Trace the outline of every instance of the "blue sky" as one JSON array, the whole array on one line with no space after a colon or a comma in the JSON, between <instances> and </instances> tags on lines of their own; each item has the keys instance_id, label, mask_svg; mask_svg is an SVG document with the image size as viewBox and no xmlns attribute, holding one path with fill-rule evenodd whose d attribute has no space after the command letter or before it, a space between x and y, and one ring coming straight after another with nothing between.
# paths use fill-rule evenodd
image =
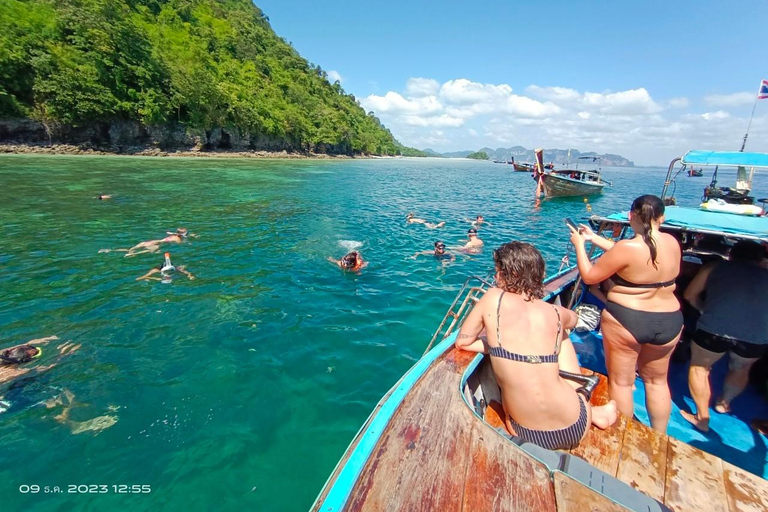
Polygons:
<instances>
[{"instance_id":1,"label":"blue sky","mask_svg":"<svg viewBox=\"0 0 768 512\"><path fill-rule=\"evenodd\" d=\"M768 2L658 1L629 2L501 1L355 1L259 0L255 3L265 12L276 32L291 43L304 57L339 78L345 90L355 95L366 110L374 110L402 143L420 148L431 147L440 151L509 146L575 148L586 151L619 153L640 165L664 164L689 148L739 150L760 81L768 78L768 53L761 43L768 21ZM759 101L746 150L768 151L768 99Z\"/></svg>"}]
</instances>

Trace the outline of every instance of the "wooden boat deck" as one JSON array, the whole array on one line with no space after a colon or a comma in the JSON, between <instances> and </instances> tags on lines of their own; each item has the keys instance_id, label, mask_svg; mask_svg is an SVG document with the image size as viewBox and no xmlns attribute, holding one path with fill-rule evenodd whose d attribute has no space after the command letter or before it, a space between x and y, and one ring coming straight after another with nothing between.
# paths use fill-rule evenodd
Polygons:
<instances>
[{"instance_id":1,"label":"wooden boat deck","mask_svg":"<svg viewBox=\"0 0 768 512\"><path fill-rule=\"evenodd\" d=\"M438 511L443 512L518 511L566 512L587 510L613 512L627 509L562 472L551 473L547 467L499 433L501 405L493 400L480 421L461 396L462 377L477 355L450 347L434 360L405 396L375 443L343 507L324 507L321 512L360 511ZM768 510L768 481L685 443L657 432L637 421L623 417L607 431L591 428L586 438L571 453L584 459L597 468L666 505L675 512L694 511L755 512ZM379 403L344 455L312 508L312 512L320 510L334 483L366 433L374 432L373 419L402 380ZM556 296L573 280L570 272L547 282L546 291ZM593 405L607 403L607 381L603 376L592 397Z\"/></svg>"},{"instance_id":2,"label":"wooden boat deck","mask_svg":"<svg viewBox=\"0 0 768 512\"><path fill-rule=\"evenodd\" d=\"M489 407L486 418L489 423L479 421L460 396L461 377L476 355L451 348L433 363L400 405L375 446L357 481L345 506L344 511L549 511L592 510L617 511L626 509L563 473L556 472L553 479L546 467L494 430L493 407ZM676 512L699 510L732 512L768 510L768 482L691 446L656 432L641 423L622 417L616 425L604 431L593 428L581 444L572 451L598 468L667 505ZM606 402L607 387L603 381L593 396L593 403ZM319 510L327 487L312 510ZM331 477L331 482L337 476L340 466Z\"/></svg>"}]
</instances>

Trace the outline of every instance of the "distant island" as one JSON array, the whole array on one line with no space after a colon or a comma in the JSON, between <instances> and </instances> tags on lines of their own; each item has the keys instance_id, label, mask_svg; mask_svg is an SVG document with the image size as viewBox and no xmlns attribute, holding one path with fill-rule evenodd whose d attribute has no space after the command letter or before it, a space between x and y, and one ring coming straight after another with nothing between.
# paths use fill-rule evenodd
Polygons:
<instances>
[{"instance_id":1,"label":"distant island","mask_svg":"<svg viewBox=\"0 0 768 512\"><path fill-rule=\"evenodd\" d=\"M483 160L488 160L489 158L487 153L483 151L477 151L479 152L474 152L467 155L466 158L470 159Z\"/></svg>"},{"instance_id":2,"label":"distant island","mask_svg":"<svg viewBox=\"0 0 768 512\"><path fill-rule=\"evenodd\" d=\"M485 147L475 151L470 150L453 152L440 153L430 149L424 149L423 153L431 157L456 158L476 158L469 155L485 154L487 159L497 161L515 161L521 163L527 162L531 163L535 162L534 151L520 146L515 146L510 148L500 148L494 149ZM634 167L633 162L619 155L611 154L600 154L593 152L582 152L576 149L570 149L570 163L575 164L580 157L599 158L602 166ZM561 165L569 162L569 149L544 149L544 162Z\"/></svg>"},{"instance_id":3,"label":"distant island","mask_svg":"<svg viewBox=\"0 0 768 512\"><path fill-rule=\"evenodd\" d=\"M366 113L353 95L346 94L338 81L331 83L325 71L301 57L291 45L274 33L265 14L249 0L187 0L178 3L153 0L96 0L85 2L52 2L48 0L5 0L0 3L0 146L7 152L19 146L72 145L76 148L121 153L140 153L144 151L281 151L307 154L427 156L422 151L402 146L372 112Z\"/></svg>"}]
</instances>

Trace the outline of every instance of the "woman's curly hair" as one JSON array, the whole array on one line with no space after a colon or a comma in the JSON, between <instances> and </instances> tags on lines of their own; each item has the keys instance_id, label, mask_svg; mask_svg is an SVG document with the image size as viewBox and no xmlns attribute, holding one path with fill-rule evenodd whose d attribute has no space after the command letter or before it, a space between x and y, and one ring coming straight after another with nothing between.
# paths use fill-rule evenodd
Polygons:
<instances>
[{"instance_id":1,"label":"woman's curly hair","mask_svg":"<svg viewBox=\"0 0 768 512\"><path fill-rule=\"evenodd\" d=\"M543 298L544 294L543 282L545 275L545 262L541 254L533 245L518 241L512 241L501 246L492 253L499 277L497 285L506 291L526 296L526 300L530 301Z\"/></svg>"}]
</instances>

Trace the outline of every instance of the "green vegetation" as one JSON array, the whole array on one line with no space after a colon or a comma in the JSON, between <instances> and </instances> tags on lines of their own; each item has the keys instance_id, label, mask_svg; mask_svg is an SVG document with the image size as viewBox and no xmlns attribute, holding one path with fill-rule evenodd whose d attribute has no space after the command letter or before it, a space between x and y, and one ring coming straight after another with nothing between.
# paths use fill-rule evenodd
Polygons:
<instances>
[{"instance_id":1,"label":"green vegetation","mask_svg":"<svg viewBox=\"0 0 768 512\"><path fill-rule=\"evenodd\" d=\"M489 158L486 152L482 151L477 151L479 152L474 152L469 154L466 158L472 159L483 160L488 160Z\"/></svg>"},{"instance_id":2,"label":"green vegetation","mask_svg":"<svg viewBox=\"0 0 768 512\"><path fill-rule=\"evenodd\" d=\"M220 127L253 147L266 144L283 149L346 154L413 155L420 152L400 145L372 112L366 114L353 96L345 93L338 82L331 84L322 68L308 63L287 42L275 34L263 12L249 0L0 0L0 118L34 118L47 126L84 127L130 120L146 127L181 127L190 133L205 133Z\"/></svg>"}]
</instances>

